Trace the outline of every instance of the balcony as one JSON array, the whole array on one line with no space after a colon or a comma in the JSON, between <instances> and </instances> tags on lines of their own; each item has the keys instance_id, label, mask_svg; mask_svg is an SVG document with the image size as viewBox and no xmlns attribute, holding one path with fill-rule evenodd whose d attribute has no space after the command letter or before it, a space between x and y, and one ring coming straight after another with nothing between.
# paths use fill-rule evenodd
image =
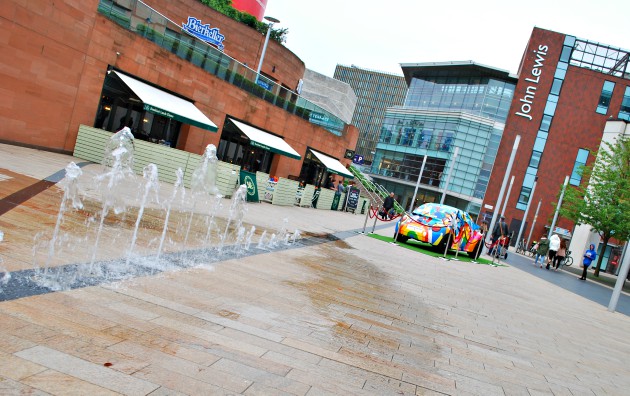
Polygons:
<instances>
[{"instance_id":1,"label":"balcony","mask_svg":"<svg viewBox=\"0 0 630 396\"><path fill-rule=\"evenodd\" d=\"M321 127L338 136L342 135L345 123L333 114L269 79L244 65L212 46L183 31L180 26L139 0L127 0L123 1L101 0L99 3L98 12L124 28L137 34L211 74L218 78L231 84L313 124Z\"/></svg>"}]
</instances>

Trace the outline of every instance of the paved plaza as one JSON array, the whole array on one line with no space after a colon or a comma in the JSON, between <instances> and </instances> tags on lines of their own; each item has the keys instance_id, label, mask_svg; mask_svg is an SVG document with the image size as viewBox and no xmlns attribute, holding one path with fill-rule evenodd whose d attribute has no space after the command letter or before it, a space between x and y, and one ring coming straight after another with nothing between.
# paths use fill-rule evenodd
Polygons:
<instances>
[{"instance_id":1,"label":"paved plaza","mask_svg":"<svg viewBox=\"0 0 630 396\"><path fill-rule=\"evenodd\" d=\"M138 233L132 232L137 212L105 223L99 249L92 250L94 228L88 213L97 213L97 192L85 184L85 208L81 211L69 210L59 229L67 243L51 257L45 243L55 234L62 193L58 177L69 162L84 162L69 156L0 144L0 230L5 234L0 246L0 394L49 395L416 395L627 395L630 387L629 296L622 293L619 312L607 312L606 299L613 290L589 281L579 283L572 274L534 269L530 259L511 254L505 267L441 260L359 233L365 225L365 215L259 203L247 205L243 225L257 229L247 252L210 249L204 257L203 248L173 231L165 245L165 257L189 257L187 265L156 268L144 263L151 270L123 279L53 291L31 287L27 280L41 273L43 260L52 268L87 268L92 251L98 264L109 259L124 261L132 239L137 241L136 254L150 256L159 242L164 213L158 208L148 208ZM299 240L272 248L257 248L261 236L299 230ZM224 199L217 215L218 230L229 227L229 199ZM85 178L92 178L103 170L98 164L81 164ZM393 223L378 223L376 233L392 236ZM205 230L195 223L191 232L202 242ZM173 212L173 223L187 219L185 211ZM172 186L161 185L160 195L166 198L173 190Z\"/></svg>"}]
</instances>

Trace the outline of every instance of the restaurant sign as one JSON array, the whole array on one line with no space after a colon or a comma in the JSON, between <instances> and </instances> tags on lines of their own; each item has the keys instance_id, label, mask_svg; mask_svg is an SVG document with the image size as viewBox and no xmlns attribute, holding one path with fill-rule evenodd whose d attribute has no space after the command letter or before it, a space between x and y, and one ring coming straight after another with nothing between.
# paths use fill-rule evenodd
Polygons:
<instances>
[{"instance_id":1,"label":"restaurant sign","mask_svg":"<svg viewBox=\"0 0 630 396\"><path fill-rule=\"evenodd\" d=\"M182 29L186 32L196 37L201 40L209 43L216 46L221 52L225 49L223 43L225 36L220 33L218 28L211 28L209 24L202 24L201 20L194 17L189 16L186 24L182 23Z\"/></svg>"}]
</instances>

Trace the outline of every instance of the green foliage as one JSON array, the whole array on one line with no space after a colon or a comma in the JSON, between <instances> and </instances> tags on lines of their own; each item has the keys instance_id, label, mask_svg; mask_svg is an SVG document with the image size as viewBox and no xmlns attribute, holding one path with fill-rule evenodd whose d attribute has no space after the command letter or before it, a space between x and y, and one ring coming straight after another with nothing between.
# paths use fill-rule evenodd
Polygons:
<instances>
[{"instance_id":1,"label":"green foliage","mask_svg":"<svg viewBox=\"0 0 630 396\"><path fill-rule=\"evenodd\" d=\"M620 241L627 241L630 237L630 137L619 136L614 144L605 142L602 148L598 153L596 161L581 169L582 179L581 185L576 187L571 186L567 188L559 214L579 224L591 225L593 231L599 233L605 245L613 237ZM598 276L603 255L599 256L594 275Z\"/></svg>"},{"instance_id":2,"label":"green foliage","mask_svg":"<svg viewBox=\"0 0 630 396\"><path fill-rule=\"evenodd\" d=\"M270 25L266 23L259 21L252 15L233 8L231 0L199 0L200 2L221 13L256 30L265 36ZM288 33L288 28L272 29L270 35L270 39L277 41L279 43L284 43L286 40L286 36Z\"/></svg>"}]
</instances>

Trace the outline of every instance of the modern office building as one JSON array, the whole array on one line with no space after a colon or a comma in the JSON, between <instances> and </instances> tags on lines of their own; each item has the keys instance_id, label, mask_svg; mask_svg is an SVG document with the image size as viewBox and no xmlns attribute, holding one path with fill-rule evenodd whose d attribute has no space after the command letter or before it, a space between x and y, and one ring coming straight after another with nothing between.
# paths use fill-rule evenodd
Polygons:
<instances>
[{"instance_id":1,"label":"modern office building","mask_svg":"<svg viewBox=\"0 0 630 396\"><path fill-rule=\"evenodd\" d=\"M512 101L516 79L506 71L468 61L458 62L401 64L405 80L409 88L403 105L387 108L371 169L371 176L388 190L396 193L398 201L407 209L426 202L440 202L444 193L444 203L463 209L474 215L478 214L488 183L503 133L509 107Z\"/></svg>"},{"instance_id":2,"label":"modern office building","mask_svg":"<svg viewBox=\"0 0 630 396\"><path fill-rule=\"evenodd\" d=\"M360 162L370 165L373 159L386 109L392 106L402 105L407 92L407 85L403 76L360 68L354 65L350 66L337 65L333 77L350 85L357 97L357 103L353 114L351 123L359 129L359 139L354 153L360 157Z\"/></svg>"},{"instance_id":3,"label":"modern office building","mask_svg":"<svg viewBox=\"0 0 630 396\"><path fill-rule=\"evenodd\" d=\"M0 41L0 78L4 100L0 101L0 141L72 154L81 131L96 129L104 133L116 131L125 126L130 127L136 138L190 153L201 154L208 144L215 144L220 161L286 178L308 177L307 183L315 183L331 171L313 152L317 153L343 173L345 151L356 146L359 131L330 112L298 95L296 89L305 72L305 66L298 56L271 39L265 47L265 35L216 11L196 0L88 0L81 2L62 0L43 5L36 2L9 0L3 3L0 18L4 39ZM260 75L254 69L264 59Z\"/></svg>"},{"instance_id":4,"label":"modern office building","mask_svg":"<svg viewBox=\"0 0 630 396\"><path fill-rule=\"evenodd\" d=\"M594 152L600 145L607 121L616 119L625 120L630 119L630 51L615 47L540 28L534 28L521 62L514 96L482 209L485 219L502 210L496 207L504 181L514 175L514 182L510 196L502 198L506 218L511 229L517 233L525 220L523 237L534 240L548 233L552 223L559 194L566 179L570 185L578 185L584 182L577 171L581 165L588 164L594 160ZM553 230L568 238L572 237L573 223L560 217L555 224L558 228ZM514 159L511 174L506 177L506 169L518 135L520 140ZM539 202L540 206L533 231L529 233ZM576 258L581 256L584 246L574 252ZM527 209L527 218L523 218Z\"/></svg>"}]
</instances>

